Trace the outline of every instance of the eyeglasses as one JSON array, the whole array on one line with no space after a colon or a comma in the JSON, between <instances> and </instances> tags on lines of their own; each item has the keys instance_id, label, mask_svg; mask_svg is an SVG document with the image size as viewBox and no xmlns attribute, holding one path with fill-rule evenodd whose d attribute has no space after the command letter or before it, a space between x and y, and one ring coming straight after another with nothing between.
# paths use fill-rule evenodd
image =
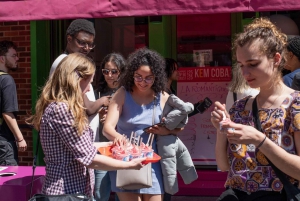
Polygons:
<instances>
[{"instance_id":1,"label":"eyeglasses","mask_svg":"<svg viewBox=\"0 0 300 201\"><path fill-rule=\"evenodd\" d=\"M12 58L17 58L18 57L19 58L17 54L13 54L15 55L3 55L5 56L14 57Z\"/></svg>"},{"instance_id":2,"label":"eyeglasses","mask_svg":"<svg viewBox=\"0 0 300 201\"><path fill-rule=\"evenodd\" d=\"M145 81L146 84L152 84L154 81L154 77L149 77L143 78L140 76L135 76L133 77L136 82L140 82Z\"/></svg>"},{"instance_id":3,"label":"eyeglasses","mask_svg":"<svg viewBox=\"0 0 300 201\"><path fill-rule=\"evenodd\" d=\"M95 44L93 43L89 43L81 40L75 37L77 44L82 48L88 47L89 50L90 48L90 50L94 48L95 46Z\"/></svg>"},{"instance_id":4,"label":"eyeglasses","mask_svg":"<svg viewBox=\"0 0 300 201\"><path fill-rule=\"evenodd\" d=\"M110 70L108 69L102 69L102 73L105 75L109 75L110 72L112 75L115 75L119 73L119 70L115 69Z\"/></svg>"}]
</instances>

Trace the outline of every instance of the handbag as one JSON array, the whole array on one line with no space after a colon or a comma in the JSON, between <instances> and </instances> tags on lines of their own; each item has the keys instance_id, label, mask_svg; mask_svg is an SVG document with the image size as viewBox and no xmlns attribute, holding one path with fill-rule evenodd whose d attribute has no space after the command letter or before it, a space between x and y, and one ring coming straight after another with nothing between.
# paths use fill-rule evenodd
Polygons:
<instances>
[{"instance_id":1,"label":"handbag","mask_svg":"<svg viewBox=\"0 0 300 201\"><path fill-rule=\"evenodd\" d=\"M152 170L151 163L149 163L139 170L117 170L116 183L116 187L125 190L135 190L143 188L148 188L152 187Z\"/></svg>"},{"instance_id":2,"label":"handbag","mask_svg":"<svg viewBox=\"0 0 300 201\"><path fill-rule=\"evenodd\" d=\"M139 170L117 170L116 181L116 187L125 190L135 190L143 188L148 188L152 187L152 167L151 163L149 163ZM152 125L154 125L156 102L156 97L155 97L153 110Z\"/></svg>"},{"instance_id":3,"label":"handbag","mask_svg":"<svg viewBox=\"0 0 300 201\"><path fill-rule=\"evenodd\" d=\"M38 131L36 150L36 153L33 159L33 168L31 185L30 192L30 197L29 201L93 201L93 199L91 199L82 194L70 194L52 195L36 194L32 197L31 197L32 195L33 183L36 165L36 161L38 153L40 141L40 136ZM88 171L87 172L88 174Z\"/></svg>"},{"instance_id":4,"label":"handbag","mask_svg":"<svg viewBox=\"0 0 300 201\"><path fill-rule=\"evenodd\" d=\"M70 194L54 195L50 195L36 194L28 201L93 201L90 199L85 197L84 195L80 194Z\"/></svg>"},{"instance_id":5,"label":"handbag","mask_svg":"<svg viewBox=\"0 0 300 201\"><path fill-rule=\"evenodd\" d=\"M300 189L292 184L286 177L286 175L280 170L265 156L265 157L268 161L270 165L273 169L277 177L279 178L283 185L286 193L287 201L300 201ZM264 133L262 129L260 120L259 120L257 104L256 97L255 98L252 104L252 109L255 127L260 131Z\"/></svg>"}]
</instances>

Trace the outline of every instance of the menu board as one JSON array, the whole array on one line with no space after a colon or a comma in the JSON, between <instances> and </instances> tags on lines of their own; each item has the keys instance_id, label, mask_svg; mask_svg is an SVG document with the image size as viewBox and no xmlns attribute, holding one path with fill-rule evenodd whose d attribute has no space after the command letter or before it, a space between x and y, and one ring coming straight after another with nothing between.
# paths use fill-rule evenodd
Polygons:
<instances>
[{"instance_id":1,"label":"menu board","mask_svg":"<svg viewBox=\"0 0 300 201\"><path fill-rule=\"evenodd\" d=\"M225 103L228 90L228 86L231 79L231 67L185 67L179 69L179 77L177 85L177 96L186 102L196 103L206 97L212 100L212 102L218 101L222 103ZM210 120L211 115L209 114L213 111L214 103L209 109L202 114L197 114L189 118L189 120L183 131L178 134L179 137L187 147L190 153L195 165L216 165L215 154L216 130L213 126Z\"/></svg>"}]
</instances>

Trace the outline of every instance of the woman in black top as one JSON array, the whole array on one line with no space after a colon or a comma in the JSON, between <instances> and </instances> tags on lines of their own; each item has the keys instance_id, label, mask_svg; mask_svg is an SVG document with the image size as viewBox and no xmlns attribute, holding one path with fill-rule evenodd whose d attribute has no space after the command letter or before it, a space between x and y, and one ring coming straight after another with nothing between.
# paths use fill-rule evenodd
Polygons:
<instances>
[{"instance_id":1,"label":"woman in black top","mask_svg":"<svg viewBox=\"0 0 300 201\"><path fill-rule=\"evenodd\" d=\"M99 83L98 88L95 92L96 99L100 98L104 96L112 96L116 91L119 87L119 80L120 76L124 69L125 65L125 61L122 55L115 53L111 53L106 56L103 60L100 67ZM111 189L110 184L110 179L109 175L107 171L95 170L95 189L94 187L96 201L108 201L110 196ZM100 117L99 132L96 136L95 142L108 142L109 140L105 137L103 135L102 131L104 122L106 118L107 111L107 107L102 107L99 112ZM118 201L117 195L115 195L116 201Z\"/></svg>"}]
</instances>

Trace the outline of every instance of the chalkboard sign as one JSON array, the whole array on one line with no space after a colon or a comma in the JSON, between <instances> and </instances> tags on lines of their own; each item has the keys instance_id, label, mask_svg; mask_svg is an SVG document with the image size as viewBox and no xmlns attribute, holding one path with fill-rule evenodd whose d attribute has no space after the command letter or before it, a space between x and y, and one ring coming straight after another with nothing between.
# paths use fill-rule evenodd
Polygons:
<instances>
[{"instance_id":1,"label":"chalkboard sign","mask_svg":"<svg viewBox=\"0 0 300 201\"><path fill-rule=\"evenodd\" d=\"M231 80L231 67L191 67L189 68L185 67L179 69L179 77L177 85L177 93L178 97L187 102L195 103L202 100L206 97L210 98L213 102L218 101L225 103L228 90L228 85ZM195 165L216 165L215 156L215 152L216 130L211 123L210 118L210 114L214 107L214 103L207 111L202 114L197 114L189 118L189 121L182 132L178 135L179 137L187 147L191 155Z\"/></svg>"}]
</instances>

